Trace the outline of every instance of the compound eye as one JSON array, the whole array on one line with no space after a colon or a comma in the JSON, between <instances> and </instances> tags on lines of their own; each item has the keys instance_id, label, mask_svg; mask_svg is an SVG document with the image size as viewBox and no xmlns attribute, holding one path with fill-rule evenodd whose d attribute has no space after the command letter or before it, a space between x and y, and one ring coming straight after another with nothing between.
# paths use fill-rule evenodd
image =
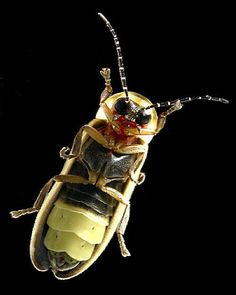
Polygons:
<instances>
[{"instance_id":1,"label":"compound eye","mask_svg":"<svg viewBox=\"0 0 236 295\"><path fill-rule=\"evenodd\" d=\"M128 104L125 99L126 98L121 98L117 100L114 106L117 113L121 115L126 115L128 112Z\"/></svg>"},{"instance_id":2,"label":"compound eye","mask_svg":"<svg viewBox=\"0 0 236 295\"><path fill-rule=\"evenodd\" d=\"M138 113L136 118L135 121L138 125L144 125L149 123L151 119L151 115L146 113L147 112L143 111Z\"/></svg>"}]
</instances>

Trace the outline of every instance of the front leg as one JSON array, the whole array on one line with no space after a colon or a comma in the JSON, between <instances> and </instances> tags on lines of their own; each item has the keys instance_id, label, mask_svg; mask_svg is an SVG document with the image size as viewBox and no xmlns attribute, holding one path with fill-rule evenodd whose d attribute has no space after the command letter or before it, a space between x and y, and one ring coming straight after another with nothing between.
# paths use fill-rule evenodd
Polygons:
<instances>
[{"instance_id":1,"label":"front leg","mask_svg":"<svg viewBox=\"0 0 236 295\"><path fill-rule=\"evenodd\" d=\"M132 181L137 185L141 185L145 180L145 173L141 172L140 171L139 175L135 176L135 173L140 164L144 161L144 155L145 154L141 153L137 155L137 158L132 166L129 170L129 176Z\"/></svg>"},{"instance_id":2,"label":"front leg","mask_svg":"<svg viewBox=\"0 0 236 295\"><path fill-rule=\"evenodd\" d=\"M101 76L104 78L105 82L105 88L101 94L100 99L101 99L101 103L105 101L107 98L111 96L112 92L111 81L110 76L110 72L111 72L109 68L102 68L102 70L100 72Z\"/></svg>"},{"instance_id":3,"label":"front leg","mask_svg":"<svg viewBox=\"0 0 236 295\"><path fill-rule=\"evenodd\" d=\"M76 157L79 157L81 153L82 145L81 146L83 135L86 134L101 145L106 148L110 149L111 147L106 139L97 129L92 126L88 125L83 125L85 126L82 126L77 134L76 135L71 149L71 151L69 147L63 147L60 151L60 157L66 160L69 159Z\"/></svg>"},{"instance_id":4,"label":"front leg","mask_svg":"<svg viewBox=\"0 0 236 295\"><path fill-rule=\"evenodd\" d=\"M167 116L168 116L174 112L179 110L182 109L182 105L180 100L177 100L176 103L167 110L164 112L162 112L159 116L160 118L158 123L158 127L156 133L156 134L160 132L163 128L166 122L166 120Z\"/></svg>"}]
</instances>

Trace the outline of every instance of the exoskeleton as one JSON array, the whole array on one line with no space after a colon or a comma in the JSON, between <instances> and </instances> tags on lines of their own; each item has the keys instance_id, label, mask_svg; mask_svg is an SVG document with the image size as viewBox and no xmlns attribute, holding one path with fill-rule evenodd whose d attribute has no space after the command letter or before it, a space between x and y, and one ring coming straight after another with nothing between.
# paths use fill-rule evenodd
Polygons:
<instances>
[{"instance_id":1,"label":"exoskeleton","mask_svg":"<svg viewBox=\"0 0 236 295\"><path fill-rule=\"evenodd\" d=\"M152 104L147 98L137 93L128 91L122 55L120 45L116 34L110 23L103 15L99 13L100 17L105 21L113 37L117 51L119 72L123 91L112 96L112 91L110 75L110 69L104 67L100 72L105 81L105 86L100 99L100 106L95 118L90 122L82 127L76 135L71 149L65 147L60 152L60 156L66 160L61 173L48 181L41 191L32 208L25 209L11 212L12 217L16 218L23 215L38 212L33 229L30 247L30 255L33 265L40 271L52 270L57 279L68 279L76 276L91 266L104 250L115 233L117 234L121 252L124 257L130 256L123 237L129 219L130 207L130 200L135 186L141 184L145 178L142 168L147 156L149 143L156 134L164 127L167 116L176 111L181 109L184 103L194 100L209 100L228 103L225 99L208 96L189 97L165 102ZM156 109L167 108L157 114Z\"/></svg>"}]
</instances>

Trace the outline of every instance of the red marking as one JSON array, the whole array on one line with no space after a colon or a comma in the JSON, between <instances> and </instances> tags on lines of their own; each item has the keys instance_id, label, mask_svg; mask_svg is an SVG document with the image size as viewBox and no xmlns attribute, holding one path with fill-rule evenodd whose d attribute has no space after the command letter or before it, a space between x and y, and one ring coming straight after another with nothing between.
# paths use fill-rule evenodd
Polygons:
<instances>
[{"instance_id":1,"label":"red marking","mask_svg":"<svg viewBox=\"0 0 236 295\"><path fill-rule=\"evenodd\" d=\"M121 122L122 127L123 125L125 129L126 128L129 126L132 128L137 128L137 126L135 122L128 121L124 116L120 116L117 120L120 124Z\"/></svg>"},{"instance_id":2,"label":"red marking","mask_svg":"<svg viewBox=\"0 0 236 295\"><path fill-rule=\"evenodd\" d=\"M108 125L103 131L104 136L108 138L108 139L112 139L116 141L114 142L121 142L125 144L126 145L130 145L136 142L137 140L137 136L133 135L127 135L129 129L137 129L137 124L126 119L125 116L120 115L117 119L116 122L119 128L118 130L114 130L114 129L112 126L112 124L108 124ZM117 113L114 108L113 111L112 109L113 115L117 115Z\"/></svg>"},{"instance_id":3,"label":"red marking","mask_svg":"<svg viewBox=\"0 0 236 295\"><path fill-rule=\"evenodd\" d=\"M132 135L127 135L125 132L125 126L124 124L119 126L120 127L119 130L114 130L111 124L109 124L104 130L103 132L105 137L109 138L107 139L111 139L115 140L116 143L120 143L121 142L125 144L125 145L129 145L133 144L136 140L136 136Z\"/></svg>"}]
</instances>

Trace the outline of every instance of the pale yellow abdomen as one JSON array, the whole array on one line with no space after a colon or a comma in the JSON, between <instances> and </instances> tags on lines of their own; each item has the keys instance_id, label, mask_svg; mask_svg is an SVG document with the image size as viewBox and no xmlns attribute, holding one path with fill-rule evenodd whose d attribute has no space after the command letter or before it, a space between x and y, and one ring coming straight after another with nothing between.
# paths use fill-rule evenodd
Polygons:
<instances>
[{"instance_id":1,"label":"pale yellow abdomen","mask_svg":"<svg viewBox=\"0 0 236 295\"><path fill-rule=\"evenodd\" d=\"M104 216L97 214L88 208L80 207L77 204L69 203L59 198L55 204L48 218L47 223L49 228L45 237L44 244L48 250L58 253L65 253L75 260L78 261L85 261L89 259L93 253L95 246L101 243L105 233L106 227L109 223L109 217Z\"/></svg>"}]
</instances>

